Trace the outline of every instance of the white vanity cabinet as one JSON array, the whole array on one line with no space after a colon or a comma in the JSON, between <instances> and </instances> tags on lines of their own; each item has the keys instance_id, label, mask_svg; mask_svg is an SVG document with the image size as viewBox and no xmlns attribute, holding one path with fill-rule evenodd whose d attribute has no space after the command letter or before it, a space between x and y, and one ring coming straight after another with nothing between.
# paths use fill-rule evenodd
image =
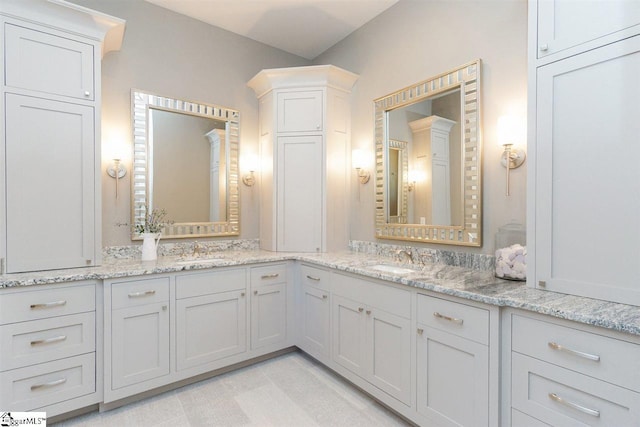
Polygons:
<instances>
[{"instance_id":1,"label":"white vanity cabinet","mask_svg":"<svg viewBox=\"0 0 640 427\"><path fill-rule=\"evenodd\" d=\"M512 426L530 425L527 417L535 419L542 425L565 425L618 426L636 425L640 417L640 373L636 367L640 358L640 342L637 338L596 328L524 312L510 311L506 317L506 329L510 334Z\"/></svg>"},{"instance_id":2,"label":"white vanity cabinet","mask_svg":"<svg viewBox=\"0 0 640 427\"><path fill-rule=\"evenodd\" d=\"M350 91L357 78L355 74L330 65L263 70L247 83L259 97L260 121L260 154L261 160L260 183L260 243L262 248L275 251L318 252L343 249L347 247L348 225L348 212L350 140Z\"/></svg>"},{"instance_id":3,"label":"white vanity cabinet","mask_svg":"<svg viewBox=\"0 0 640 427\"><path fill-rule=\"evenodd\" d=\"M640 73L640 23L638 2L561 2L567 24L564 32L578 40L587 39L582 30L589 31L590 27L574 21L569 11L579 14L590 7L621 8L626 11L618 22L622 25L629 19L636 24L627 28L636 35L551 63L536 60L536 52L532 39L530 44L529 94L528 189L528 285L543 289L636 305L640 305L640 264L628 261L640 259L640 224L635 219L640 216L640 169L621 159L639 158L640 106L637 101L640 95L637 77ZM542 36L534 30L551 25L548 15L533 15L531 23L531 39ZM597 16L605 21L615 15L608 11ZM549 1L531 2L541 8L548 7Z\"/></svg>"},{"instance_id":4,"label":"white vanity cabinet","mask_svg":"<svg viewBox=\"0 0 640 427\"><path fill-rule=\"evenodd\" d=\"M176 276L176 355L177 371L198 367L206 367L219 360L247 352L247 285L246 270L241 268L218 271L197 272Z\"/></svg>"},{"instance_id":5,"label":"white vanity cabinet","mask_svg":"<svg viewBox=\"0 0 640 427\"><path fill-rule=\"evenodd\" d=\"M546 61L551 61L574 55L637 34L640 30L640 2L633 0L624 0L608 1L604 0L592 1L556 0L531 1L530 16L537 16L537 33L534 39L535 45L534 53L537 58L542 58Z\"/></svg>"},{"instance_id":6,"label":"white vanity cabinet","mask_svg":"<svg viewBox=\"0 0 640 427\"><path fill-rule=\"evenodd\" d=\"M445 426L490 426L489 410L490 406L490 366L489 361L490 317L489 310L425 295L417 294L417 411L430 423Z\"/></svg>"},{"instance_id":7,"label":"white vanity cabinet","mask_svg":"<svg viewBox=\"0 0 640 427\"><path fill-rule=\"evenodd\" d=\"M0 9L0 22L4 47L0 60L2 72L2 103L0 113L5 131L0 137L0 150L4 153L0 183L0 222L7 233L0 241L0 248L6 273L89 266L99 264L101 254L100 137L100 72L102 54L120 47L125 21L68 3L52 2L2 2ZM47 226L36 226L45 222Z\"/></svg>"},{"instance_id":8,"label":"white vanity cabinet","mask_svg":"<svg viewBox=\"0 0 640 427\"><path fill-rule=\"evenodd\" d=\"M169 294L170 278L166 276L150 278L118 281L109 283L105 299L107 311L105 334L108 338L105 345L105 368L110 375L105 375L106 383L105 398L107 402L131 393L119 390L131 387L135 390L147 389L163 383L162 377L168 377L170 370L170 307Z\"/></svg>"},{"instance_id":9,"label":"white vanity cabinet","mask_svg":"<svg viewBox=\"0 0 640 427\"><path fill-rule=\"evenodd\" d=\"M251 268L251 346L252 350L268 347L278 346L286 343L288 336L287 320L292 310L291 302L289 297L288 272L288 264L277 264L268 266Z\"/></svg>"},{"instance_id":10,"label":"white vanity cabinet","mask_svg":"<svg viewBox=\"0 0 640 427\"><path fill-rule=\"evenodd\" d=\"M76 284L63 284L45 287L35 286L28 289L5 289L0 295L0 406L15 411L46 411L49 417L100 402L102 395L100 387L101 381L96 376L96 282L81 282Z\"/></svg>"},{"instance_id":11,"label":"white vanity cabinet","mask_svg":"<svg viewBox=\"0 0 640 427\"><path fill-rule=\"evenodd\" d=\"M364 379L408 407L411 403L411 338L411 292L389 285L384 285L349 276L334 274L334 291L331 298L332 312L332 360L338 365Z\"/></svg>"},{"instance_id":12,"label":"white vanity cabinet","mask_svg":"<svg viewBox=\"0 0 640 427\"><path fill-rule=\"evenodd\" d=\"M331 338L330 324L331 308L330 302L331 294L331 272L320 268L302 264L299 271L300 283L298 289L297 312L298 336L297 345L304 351L323 363L328 364L331 356L330 350Z\"/></svg>"}]
</instances>

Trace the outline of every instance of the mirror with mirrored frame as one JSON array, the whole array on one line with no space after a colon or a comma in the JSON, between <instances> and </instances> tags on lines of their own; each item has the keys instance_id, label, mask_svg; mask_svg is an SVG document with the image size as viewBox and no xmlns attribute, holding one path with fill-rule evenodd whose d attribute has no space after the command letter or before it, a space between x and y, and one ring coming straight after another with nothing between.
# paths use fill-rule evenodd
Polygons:
<instances>
[{"instance_id":1,"label":"mirror with mirrored frame","mask_svg":"<svg viewBox=\"0 0 640 427\"><path fill-rule=\"evenodd\" d=\"M381 239L404 240L470 246L482 246L481 149L480 94L480 73L481 61L477 60L375 100L376 164L376 237Z\"/></svg>"},{"instance_id":2,"label":"mirror with mirrored frame","mask_svg":"<svg viewBox=\"0 0 640 427\"><path fill-rule=\"evenodd\" d=\"M239 235L238 154L239 113L234 110L214 105L191 102L137 91L132 91L132 102L134 142L132 188L132 221L134 225L143 223L146 209L164 209L171 223L164 228L162 232L164 238L185 238ZM132 233L132 240L141 239L137 233Z\"/></svg>"}]
</instances>

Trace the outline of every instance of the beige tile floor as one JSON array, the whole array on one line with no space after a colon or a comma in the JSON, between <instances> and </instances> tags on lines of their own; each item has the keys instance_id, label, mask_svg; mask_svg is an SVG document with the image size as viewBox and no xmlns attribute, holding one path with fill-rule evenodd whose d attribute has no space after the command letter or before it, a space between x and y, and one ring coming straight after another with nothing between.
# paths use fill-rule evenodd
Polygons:
<instances>
[{"instance_id":1,"label":"beige tile floor","mask_svg":"<svg viewBox=\"0 0 640 427\"><path fill-rule=\"evenodd\" d=\"M349 426L409 426L406 422L335 374L300 352L294 352L178 389L135 403L102 413L95 412L65 421L55 426L145 426L272 426L276 427Z\"/></svg>"}]
</instances>

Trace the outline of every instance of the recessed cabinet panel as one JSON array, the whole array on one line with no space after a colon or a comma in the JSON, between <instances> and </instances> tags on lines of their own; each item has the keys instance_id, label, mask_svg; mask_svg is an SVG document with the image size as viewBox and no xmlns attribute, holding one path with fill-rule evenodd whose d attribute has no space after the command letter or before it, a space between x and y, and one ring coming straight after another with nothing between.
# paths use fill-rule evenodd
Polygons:
<instances>
[{"instance_id":1,"label":"recessed cabinet panel","mask_svg":"<svg viewBox=\"0 0 640 427\"><path fill-rule=\"evenodd\" d=\"M169 315L168 302L164 302L115 310L111 314L112 319L111 342L112 377L111 382L113 390L169 374Z\"/></svg>"},{"instance_id":2,"label":"recessed cabinet panel","mask_svg":"<svg viewBox=\"0 0 640 427\"><path fill-rule=\"evenodd\" d=\"M6 94L6 202L7 272L18 272L90 266L95 263L94 249L95 189L94 109L90 107L11 94Z\"/></svg>"},{"instance_id":3,"label":"recessed cabinet panel","mask_svg":"<svg viewBox=\"0 0 640 427\"><path fill-rule=\"evenodd\" d=\"M306 285L303 285L302 294L301 324L299 326L301 329L299 345L308 353L326 363L330 355L329 351L330 339L330 311L329 292L325 290Z\"/></svg>"},{"instance_id":4,"label":"recessed cabinet panel","mask_svg":"<svg viewBox=\"0 0 640 427\"><path fill-rule=\"evenodd\" d=\"M298 136L296 137L281 137L277 139L278 195L277 202L278 208L277 251L318 252L322 247L322 177L322 136Z\"/></svg>"},{"instance_id":5,"label":"recessed cabinet panel","mask_svg":"<svg viewBox=\"0 0 640 427\"><path fill-rule=\"evenodd\" d=\"M93 45L6 23L5 28L5 82L7 86L82 99L94 100L94 56Z\"/></svg>"},{"instance_id":6,"label":"recessed cabinet panel","mask_svg":"<svg viewBox=\"0 0 640 427\"><path fill-rule=\"evenodd\" d=\"M244 291L234 291L185 299L176 301L177 317L177 369L180 370L204 364L246 351L246 296Z\"/></svg>"},{"instance_id":7,"label":"recessed cabinet panel","mask_svg":"<svg viewBox=\"0 0 640 427\"><path fill-rule=\"evenodd\" d=\"M333 360L337 363L349 370L361 376L365 376L365 343L364 304L359 303L336 295L332 295L333 335Z\"/></svg>"},{"instance_id":8,"label":"recessed cabinet panel","mask_svg":"<svg viewBox=\"0 0 640 427\"><path fill-rule=\"evenodd\" d=\"M281 284L262 286L252 290L251 331L251 348L255 349L286 341L287 321L287 297L286 293L287 287L286 283L279 283Z\"/></svg>"},{"instance_id":9,"label":"recessed cabinet panel","mask_svg":"<svg viewBox=\"0 0 640 427\"><path fill-rule=\"evenodd\" d=\"M278 93L277 97L278 107L278 132L296 132L315 131L320 132L323 128L323 92L319 90L317 91L302 91Z\"/></svg>"},{"instance_id":10,"label":"recessed cabinet panel","mask_svg":"<svg viewBox=\"0 0 640 427\"><path fill-rule=\"evenodd\" d=\"M435 421L437 425L456 426L487 426L489 422L489 354L488 347L438 330L419 325L420 331L417 343L417 373L418 377L417 404L418 412Z\"/></svg>"},{"instance_id":11,"label":"recessed cabinet panel","mask_svg":"<svg viewBox=\"0 0 640 427\"><path fill-rule=\"evenodd\" d=\"M640 36L632 38L539 68L537 72L537 98L535 198L535 284L545 283L545 289L631 304L640 305L640 290L637 279L640 275L640 263L628 261L640 259L640 187L640 168L621 163L620 152L627 159L640 159L640 120L640 86L636 78L640 73Z\"/></svg>"},{"instance_id":12,"label":"recessed cabinet panel","mask_svg":"<svg viewBox=\"0 0 640 427\"><path fill-rule=\"evenodd\" d=\"M578 47L573 54L627 37L633 33L639 31L640 23L640 2L633 0L586 1L564 0L539 0L537 4L538 8L538 25L537 52L538 58L552 55L561 56L563 51L573 47Z\"/></svg>"}]
</instances>

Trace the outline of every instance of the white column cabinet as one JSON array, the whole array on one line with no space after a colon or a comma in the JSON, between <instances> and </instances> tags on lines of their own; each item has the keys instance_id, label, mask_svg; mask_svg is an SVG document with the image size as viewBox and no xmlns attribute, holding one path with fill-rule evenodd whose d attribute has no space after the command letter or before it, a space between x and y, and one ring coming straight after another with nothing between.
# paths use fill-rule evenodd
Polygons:
<instances>
[{"instance_id":1,"label":"white column cabinet","mask_svg":"<svg viewBox=\"0 0 640 427\"><path fill-rule=\"evenodd\" d=\"M260 182L260 208L261 212L260 243L262 248L275 251L320 252L346 249L348 242L348 212L350 140L350 91L357 78L355 74L330 65L263 70L247 83L259 97L260 113L260 155L261 159Z\"/></svg>"},{"instance_id":2,"label":"white column cabinet","mask_svg":"<svg viewBox=\"0 0 640 427\"><path fill-rule=\"evenodd\" d=\"M640 224L634 219L640 217L640 169L622 160L640 158L640 146L637 142L640 131L640 107L637 102L640 92L637 77L640 73L640 34L551 63L536 60L535 40L543 36L542 29L552 25L548 13L532 17L530 41L530 98L528 157L528 285L542 289L631 304L640 305L640 263L628 261L640 259ZM640 2L596 2L583 8L582 3L559 1L564 18L562 30L573 42L588 41L591 27L574 21L574 13L578 16L593 7L619 8L625 17L617 22L638 34L640 30ZM610 21L611 15L608 11L592 22ZM531 2L542 11L551 1ZM624 33L614 32L619 38Z\"/></svg>"},{"instance_id":3,"label":"white column cabinet","mask_svg":"<svg viewBox=\"0 0 640 427\"><path fill-rule=\"evenodd\" d=\"M0 17L3 47L0 63L2 77L0 114L5 131L0 136L1 163L5 173L0 174L0 224L5 231L0 242L0 256L4 261L4 271L8 273L99 265L101 256L100 83L101 57L107 51L120 49L125 21L66 2L2 2Z\"/></svg>"}]
</instances>

